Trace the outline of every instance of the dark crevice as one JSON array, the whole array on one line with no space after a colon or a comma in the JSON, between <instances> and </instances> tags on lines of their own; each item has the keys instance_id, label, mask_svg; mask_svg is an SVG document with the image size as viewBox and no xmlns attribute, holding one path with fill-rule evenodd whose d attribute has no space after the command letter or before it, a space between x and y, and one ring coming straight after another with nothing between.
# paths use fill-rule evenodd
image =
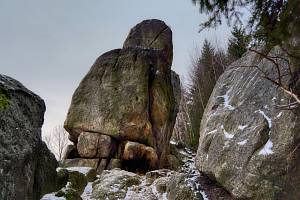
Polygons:
<instances>
[{"instance_id":1,"label":"dark crevice","mask_svg":"<svg viewBox=\"0 0 300 200\"><path fill-rule=\"evenodd\" d=\"M153 96L153 87L152 89L153 82L155 78L155 74L156 68L151 64L150 64L148 84L148 117L149 121L152 126L152 133L155 139L157 136L157 131L155 129L155 124L153 120L152 113ZM156 144L153 145L156 146ZM155 149L157 149L156 147Z\"/></svg>"},{"instance_id":2,"label":"dark crevice","mask_svg":"<svg viewBox=\"0 0 300 200\"><path fill-rule=\"evenodd\" d=\"M122 160L122 166L125 166L121 168L127 171L140 174L144 174L149 171L152 170L150 166L150 164L148 160L147 160L145 156L143 158L136 160Z\"/></svg>"}]
</instances>

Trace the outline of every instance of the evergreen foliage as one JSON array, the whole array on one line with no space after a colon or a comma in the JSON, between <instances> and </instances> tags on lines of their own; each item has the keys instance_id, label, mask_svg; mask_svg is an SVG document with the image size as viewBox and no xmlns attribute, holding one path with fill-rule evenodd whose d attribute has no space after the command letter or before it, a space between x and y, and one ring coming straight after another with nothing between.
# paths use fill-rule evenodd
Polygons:
<instances>
[{"instance_id":1,"label":"evergreen foliage","mask_svg":"<svg viewBox=\"0 0 300 200\"><path fill-rule=\"evenodd\" d=\"M199 6L201 13L205 13L209 15L209 17L207 21L201 24L201 30L208 27L216 27L221 24L224 18L230 25L233 21L234 24L242 24L242 17L243 13L241 11L250 10L250 17L246 23L250 34L254 36L256 43L264 42L270 46L273 46L281 43L291 37L294 31L292 27L295 25L295 21L299 26L300 0L209 0L192 0L193 3Z\"/></svg>"},{"instance_id":2,"label":"evergreen foliage","mask_svg":"<svg viewBox=\"0 0 300 200\"><path fill-rule=\"evenodd\" d=\"M223 52L215 50L211 43L206 40L205 39L201 53L201 54L195 61L192 66L192 70L190 75L191 83L189 86L188 99L188 114L190 118L189 135L191 135L190 142L190 146L194 147L198 147L199 133L200 125L203 114L211 93L219 77L223 72L225 68L226 62L226 54Z\"/></svg>"},{"instance_id":3,"label":"evergreen foliage","mask_svg":"<svg viewBox=\"0 0 300 200\"><path fill-rule=\"evenodd\" d=\"M247 50L250 40L251 36L247 35L245 31L242 27L234 26L232 32L231 30L232 37L229 39L227 52L228 56L228 59L230 63L242 57L242 56Z\"/></svg>"}]
</instances>

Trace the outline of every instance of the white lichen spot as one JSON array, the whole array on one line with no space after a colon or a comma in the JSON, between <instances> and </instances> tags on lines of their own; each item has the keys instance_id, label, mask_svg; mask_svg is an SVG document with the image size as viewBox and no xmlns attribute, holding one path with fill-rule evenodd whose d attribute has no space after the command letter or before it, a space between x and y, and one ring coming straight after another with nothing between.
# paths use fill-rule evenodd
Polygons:
<instances>
[{"instance_id":1,"label":"white lichen spot","mask_svg":"<svg viewBox=\"0 0 300 200\"><path fill-rule=\"evenodd\" d=\"M266 115L263 111L259 109L258 112L267 120L269 128L273 127L272 126L272 122L271 118Z\"/></svg>"},{"instance_id":2,"label":"white lichen spot","mask_svg":"<svg viewBox=\"0 0 300 200\"><path fill-rule=\"evenodd\" d=\"M249 139L246 139L242 141L237 143L237 144L242 146L246 144L248 140Z\"/></svg>"},{"instance_id":3,"label":"white lichen spot","mask_svg":"<svg viewBox=\"0 0 300 200\"><path fill-rule=\"evenodd\" d=\"M239 125L238 128L239 130L243 130L249 126L247 125Z\"/></svg>"},{"instance_id":4,"label":"white lichen spot","mask_svg":"<svg viewBox=\"0 0 300 200\"><path fill-rule=\"evenodd\" d=\"M223 131L224 135L226 139L231 139L235 136L232 134L228 133L225 129L223 125L222 124L221 128Z\"/></svg>"},{"instance_id":5,"label":"white lichen spot","mask_svg":"<svg viewBox=\"0 0 300 200\"><path fill-rule=\"evenodd\" d=\"M259 151L258 155L267 155L275 153L272 151L273 144L271 140L269 139L262 149Z\"/></svg>"}]
</instances>

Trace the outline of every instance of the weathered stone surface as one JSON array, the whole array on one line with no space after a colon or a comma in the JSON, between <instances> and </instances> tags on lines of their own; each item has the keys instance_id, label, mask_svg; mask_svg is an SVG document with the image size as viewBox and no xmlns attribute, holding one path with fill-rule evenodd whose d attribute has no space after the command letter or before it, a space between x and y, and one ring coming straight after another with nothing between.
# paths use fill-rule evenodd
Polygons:
<instances>
[{"instance_id":1,"label":"weathered stone surface","mask_svg":"<svg viewBox=\"0 0 300 200\"><path fill-rule=\"evenodd\" d=\"M119 141L134 141L152 147L157 155L158 161L155 167L162 167L167 163L168 147L178 109L178 96L180 89L179 79L175 72L171 72L172 54L172 33L169 27L163 22L159 20L145 20L133 28L130 32L124 44L123 49L117 49L106 53L99 57L74 93L65 124L66 129L70 135L70 140L77 144L79 135L83 132L90 132L108 135ZM94 157L95 152L92 148L80 156L84 157ZM173 88L172 83L176 84ZM119 158L117 153L116 158Z\"/></svg>"},{"instance_id":2,"label":"weathered stone surface","mask_svg":"<svg viewBox=\"0 0 300 200\"><path fill-rule=\"evenodd\" d=\"M207 105L201 124L199 146L197 154L197 165L198 169L217 181L231 193L235 197L240 198L269 200L278 199L298 199L300 195L300 163L299 150L300 135L299 110L282 110L276 109L276 105L288 103L289 96L285 95L281 90L277 88L270 82L260 77L260 72L256 69L252 67L245 67L237 68L233 66L252 66L256 65L266 72L270 77L275 78L276 76L275 66L268 60L259 58L253 53L247 53L239 60L231 65L219 79ZM270 55L284 55L276 47ZM281 60L281 64L287 69L286 63ZM285 77L283 81L288 81L289 77Z\"/></svg>"},{"instance_id":3,"label":"weathered stone surface","mask_svg":"<svg viewBox=\"0 0 300 200\"><path fill-rule=\"evenodd\" d=\"M93 187L92 197L96 199L124 199L126 195L128 188L133 186L134 185L139 185L140 183L140 176L137 175L133 173L117 169L113 169L115 170L106 171L106 169L102 174L99 179L98 179L94 182Z\"/></svg>"},{"instance_id":4,"label":"weathered stone surface","mask_svg":"<svg viewBox=\"0 0 300 200\"><path fill-rule=\"evenodd\" d=\"M11 199L39 199L43 193L55 190L56 170L57 164L54 155L48 150L45 144L41 139L41 130L45 109L44 101L38 96L27 89L19 82L7 76L0 75L0 199L6 200Z\"/></svg>"},{"instance_id":5,"label":"weathered stone surface","mask_svg":"<svg viewBox=\"0 0 300 200\"><path fill-rule=\"evenodd\" d=\"M165 181L166 186L167 185L166 189L168 194L167 196L168 200L180 200L184 199L195 200L200 199L202 200L202 198L196 196L193 190L189 187L185 181L185 176L186 175L182 174L177 173L179 174L174 174L174 175L168 178L169 179Z\"/></svg>"},{"instance_id":6,"label":"weathered stone surface","mask_svg":"<svg viewBox=\"0 0 300 200\"><path fill-rule=\"evenodd\" d=\"M154 19L152 20L146 20L138 24L133 28L131 30L124 43L123 48L130 48L128 47L136 48L136 47L144 49L150 49L161 50L165 53L167 62L171 65L173 58L172 30L162 21Z\"/></svg>"},{"instance_id":7,"label":"weathered stone surface","mask_svg":"<svg viewBox=\"0 0 300 200\"><path fill-rule=\"evenodd\" d=\"M79 137L78 139L77 148L79 153L81 157L88 158L106 158L113 154L114 144L111 137L106 135L103 135L98 133L86 132L82 132Z\"/></svg>"},{"instance_id":8,"label":"weathered stone surface","mask_svg":"<svg viewBox=\"0 0 300 200\"><path fill-rule=\"evenodd\" d=\"M186 175L165 169L148 172L146 176L140 176L133 173L118 169L108 170L110 171L105 170L101 176L94 182L93 187L92 197L96 199L108 199L112 200L119 199L142 200L158 200L162 199L179 200L189 199L194 200L202 200L201 195L200 197L196 196L195 192L191 188L189 184L185 180L185 176Z\"/></svg>"},{"instance_id":9,"label":"weathered stone surface","mask_svg":"<svg viewBox=\"0 0 300 200\"><path fill-rule=\"evenodd\" d=\"M99 160L100 159L93 158L95 159L87 159L81 158L77 158L75 159L69 159L63 160L62 166L65 167L90 167L96 169L97 169L98 164Z\"/></svg>"}]
</instances>

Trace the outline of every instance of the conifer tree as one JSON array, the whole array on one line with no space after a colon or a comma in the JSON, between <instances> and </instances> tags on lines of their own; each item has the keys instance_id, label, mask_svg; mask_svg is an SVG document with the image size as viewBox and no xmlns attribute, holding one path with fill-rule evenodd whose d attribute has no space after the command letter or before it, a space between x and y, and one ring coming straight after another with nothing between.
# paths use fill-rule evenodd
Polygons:
<instances>
[{"instance_id":1,"label":"conifer tree","mask_svg":"<svg viewBox=\"0 0 300 200\"><path fill-rule=\"evenodd\" d=\"M245 30L241 27L234 26L232 32L231 30L232 37L229 39L227 52L228 56L228 59L230 63L242 57L242 56L247 50L250 40L250 36L246 35L246 34Z\"/></svg>"},{"instance_id":2,"label":"conifer tree","mask_svg":"<svg viewBox=\"0 0 300 200\"><path fill-rule=\"evenodd\" d=\"M189 88L189 94L188 96L189 100L188 109L190 120L190 135L193 136L191 140L191 146L197 147L199 138L199 132L201 120L207 103L214 87L219 77L223 72L225 68L223 61L225 60L225 54L215 50L211 43L205 40L202 48L201 55L197 58L193 64L191 74L190 76L191 80L191 84ZM224 56L222 59L220 56Z\"/></svg>"}]
</instances>

